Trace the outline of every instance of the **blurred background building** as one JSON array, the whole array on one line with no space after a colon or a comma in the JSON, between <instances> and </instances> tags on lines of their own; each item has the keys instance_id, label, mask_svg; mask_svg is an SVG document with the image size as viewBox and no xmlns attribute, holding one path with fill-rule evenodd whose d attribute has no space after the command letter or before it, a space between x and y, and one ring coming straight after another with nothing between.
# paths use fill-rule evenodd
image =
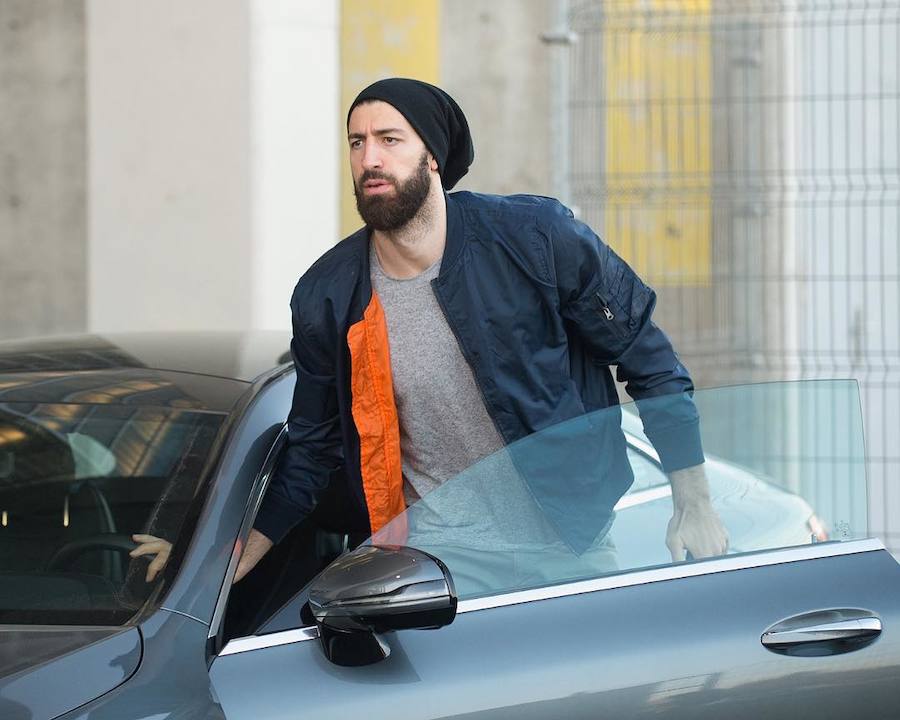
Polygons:
<instances>
[{"instance_id":1,"label":"blurred background building","mask_svg":"<svg viewBox=\"0 0 900 720\"><path fill-rule=\"evenodd\" d=\"M439 83L457 98L469 117L476 145L476 163L459 188L501 193L530 192L558 196L599 232L658 292L657 322L668 331L700 387L764 380L850 376L860 383L867 444L871 531L900 551L900 143L900 0L191 0L0 0L0 338L89 330L289 328L287 301L298 276L328 247L358 226L342 137L347 105L359 89L381 76L404 75Z\"/></svg>"}]
</instances>

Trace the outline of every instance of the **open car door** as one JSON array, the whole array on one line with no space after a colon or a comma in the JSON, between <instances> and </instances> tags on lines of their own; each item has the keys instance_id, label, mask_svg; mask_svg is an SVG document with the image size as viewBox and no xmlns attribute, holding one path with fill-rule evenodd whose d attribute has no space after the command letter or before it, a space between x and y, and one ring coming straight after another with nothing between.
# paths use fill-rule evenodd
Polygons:
<instances>
[{"instance_id":1,"label":"open car door","mask_svg":"<svg viewBox=\"0 0 900 720\"><path fill-rule=\"evenodd\" d=\"M602 524L587 547L576 551L560 538L545 509L588 478L601 490L609 467L591 448L606 427L623 422L618 409L603 411L533 435L485 459L432 492L358 550L339 559L340 570L313 582L314 597L348 598L356 567L365 566L368 585L359 584L348 614L385 647L385 659L354 666L352 653L339 664L325 656L322 638L333 637L332 616L301 611L311 593L306 588L251 637L232 639L210 665L212 685L228 720L267 718L620 718L896 718L900 696L900 567L877 539L868 537L864 455L858 396L853 382L796 382L698 391L693 398L700 412L712 499L732 539L727 555L673 564L664 543L672 500L656 482L639 482L619 501L613 521ZM399 537L442 565L458 605L452 623L437 630L388 630L370 619L415 585L396 579L408 569L382 562L370 546L392 546ZM632 428L626 435L630 463L653 463L653 452ZM554 483L532 477L558 467ZM585 515L572 510L573 523Z\"/></svg>"}]
</instances>

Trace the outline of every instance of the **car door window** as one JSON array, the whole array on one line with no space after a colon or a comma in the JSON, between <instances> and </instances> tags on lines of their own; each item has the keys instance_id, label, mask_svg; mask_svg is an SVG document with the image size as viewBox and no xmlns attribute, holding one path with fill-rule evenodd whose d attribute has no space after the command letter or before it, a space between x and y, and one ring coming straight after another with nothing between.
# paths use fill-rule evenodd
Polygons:
<instances>
[{"instance_id":1,"label":"car door window","mask_svg":"<svg viewBox=\"0 0 900 720\"><path fill-rule=\"evenodd\" d=\"M628 461L634 475L634 480L628 491L629 496L650 489L667 486L668 481L659 464L635 449L628 447L627 452Z\"/></svg>"},{"instance_id":2,"label":"car door window","mask_svg":"<svg viewBox=\"0 0 900 720\"><path fill-rule=\"evenodd\" d=\"M618 407L576 418L523 439L487 457L433 491L379 531L368 542L412 545L441 559L449 567L461 600L672 564L666 543L666 532L673 504L662 471L647 456L627 446ZM867 524L862 428L856 384L848 380L764 384L698 391L692 396L699 413L712 501L730 535L729 553L748 553L831 540L849 540L865 537ZM641 400L638 409L644 419L668 410L671 398ZM613 514L603 512L609 502L617 505ZM632 491L616 502L629 487Z\"/></svg>"},{"instance_id":3,"label":"car door window","mask_svg":"<svg viewBox=\"0 0 900 720\"><path fill-rule=\"evenodd\" d=\"M441 559L449 569L461 600L673 565L665 536L673 510L670 484L636 418L662 410L669 400L642 400L637 407L611 408L565 422L525 438L480 461L431 492L364 542L372 544L403 544L419 548ZM728 555L751 553L827 541L857 540L867 536L867 502L862 424L857 386L854 381L798 381L698 390L692 396L698 412L712 503L729 533ZM260 628L265 633L297 626L306 587ZM592 495L615 505L611 517L602 517L603 502L593 504ZM609 461L618 451L628 460L623 465Z\"/></svg>"}]
</instances>

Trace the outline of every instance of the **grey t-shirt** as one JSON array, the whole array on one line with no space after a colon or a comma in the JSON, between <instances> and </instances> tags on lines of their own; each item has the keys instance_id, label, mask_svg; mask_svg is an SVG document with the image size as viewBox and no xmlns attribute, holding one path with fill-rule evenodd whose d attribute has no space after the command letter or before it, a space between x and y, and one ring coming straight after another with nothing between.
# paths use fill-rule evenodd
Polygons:
<instances>
[{"instance_id":1,"label":"grey t-shirt","mask_svg":"<svg viewBox=\"0 0 900 720\"><path fill-rule=\"evenodd\" d=\"M373 244L370 253L372 283L384 310L388 332L393 388L400 424L400 440L405 499L410 506L422 497L431 496L418 504L411 529L421 541L426 534L441 544L519 549L536 543L542 546L558 540L507 456L503 441L485 407L481 391L434 294L431 282L439 273L440 261L413 279L389 278L379 263ZM435 493L442 484L477 463L476 467Z\"/></svg>"},{"instance_id":2,"label":"grey t-shirt","mask_svg":"<svg viewBox=\"0 0 900 720\"><path fill-rule=\"evenodd\" d=\"M439 275L440 261L415 278L397 279L388 276L379 263L373 244L371 251L371 271L373 286L383 306L387 323L394 394L400 423L400 440L405 496L409 504L484 457L503 447L503 442L487 411L471 370L463 355L432 290L431 281Z\"/></svg>"}]
</instances>

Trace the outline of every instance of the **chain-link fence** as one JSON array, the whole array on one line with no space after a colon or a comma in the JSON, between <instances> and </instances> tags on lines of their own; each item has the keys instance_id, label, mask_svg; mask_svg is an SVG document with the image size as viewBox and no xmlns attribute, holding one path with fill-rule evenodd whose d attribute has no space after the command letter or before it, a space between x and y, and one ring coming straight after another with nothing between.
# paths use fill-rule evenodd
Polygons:
<instances>
[{"instance_id":1,"label":"chain-link fence","mask_svg":"<svg viewBox=\"0 0 900 720\"><path fill-rule=\"evenodd\" d=\"M668 331L700 387L772 379L850 377L859 380L867 442L870 529L895 552L900 551L900 229L900 1L862 0L792 2L767 0L572 0L564 14L575 41L569 46L563 109L569 131L566 198L658 292L657 322Z\"/></svg>"}]
</instances>

